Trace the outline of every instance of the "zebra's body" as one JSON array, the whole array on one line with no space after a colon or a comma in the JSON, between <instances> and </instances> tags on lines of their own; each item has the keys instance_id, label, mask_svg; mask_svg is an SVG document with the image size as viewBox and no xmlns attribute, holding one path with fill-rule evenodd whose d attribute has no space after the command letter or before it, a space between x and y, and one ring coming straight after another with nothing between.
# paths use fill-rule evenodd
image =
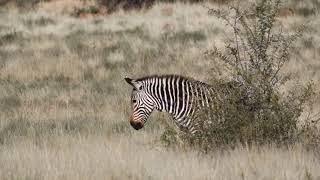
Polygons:
<instances>
[{"instance_id":1,"label":"zebra's body","mask_svg":"<svg viewBox=\"0 0 320 180\"><path fill-rule=\"evenodd\" d=\"M196 123L191 121L193 121L195 112L200 108L213 106L219 99L217 90L212 86L205 83L181 76L175 75L163 75L161 76L150 76L134 80L127 78L125 80L134 87L131 98L133 106L133 114L130 120L131 125L136 129L142 128L148 117L154 109L167 112L171 114L176 125L182 130L186 130L192 133L197 132Z\"/></svg>"}]
</instances>

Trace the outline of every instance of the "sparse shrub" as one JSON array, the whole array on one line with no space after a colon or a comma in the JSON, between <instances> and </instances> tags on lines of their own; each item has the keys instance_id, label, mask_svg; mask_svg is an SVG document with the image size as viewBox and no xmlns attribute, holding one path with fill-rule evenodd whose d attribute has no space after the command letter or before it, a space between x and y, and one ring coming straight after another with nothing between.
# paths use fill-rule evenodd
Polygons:
<instances>
[{"instance_id":1,"label":"sparse shrub","mask_svg":"<svg viewBox=\"0 0 320 180\"><path fill-rule=\"evenodd\" d=\"M99 9L97 6L92 5L87 7L81 8L76 8L72 14L73 16L78 17L85 14L98 14L100 10Z\"/></svg>"},{"instance_id":2,"label":"sparse shrub","mask_svg":"<svg viewBox=\"0 0 320 180\"><path fill-rule=\"evenodd\" d=\"M172 128L169 126L167 126L165 130L160 137L160 141L161 141L163 145L167 147L175 145L178 140L178 136L177 131L173 128Z\"/></svg>"},{"instance_id":3,"label":"sparse shrub","mask_svg":"<svg viewBox=\"0 0 320 180\"><path fill-rule=\"evenodd\" d=\"M18 8L24 9L28 9L33 8L40 2L51 1L49 0L3 0L1 1L0 2L0 6L1 6L11 3L15 4Z\"/></svg>"},{"instance_id":4,"label":"sparse shrub","mask_svg":"<svg viewBox=\"0 0 320 180\"><path fill-rule=\"evenodd\" d=\"M11 95L11 96L0 98L0 109L3 110L9 110L13 108L19 107L21 104L21 100L19 99L20 98L14 95Z\"/></svg>"},{"instance_id":5,"label":"sparse shrub","mask_svg":"<svg viewBox=\"0 0 320 180\"><path fill-rule=\"evenodd\" d=\"M119 9L129 10L146 8L150 8L154 4L155 0L98 0L99 4L107 8L108 13L109 13L113 12Z\"/></svg>"},{"instance_id":6,"label":"sparse shrub","mask_svg":"<svg viewBox=\"0 0 320 180\"><path fill-rule=\"evenodd\" d=\"M10 43L15 40L18 39L23 39L22 34L23 33L16 31L18 30L12 29L4 30L0 29L0 46L4 45L5 44Z\"/></svg>"},{"instance_id":7,"label":"sparse shrub","mask_svg":"<svg viewBox=\"0 0 320 180\"><path fill-rule=\"evenodd\" d=\"M319 118L320 113L319 113L314 116L310 118L310 116L307 120L302 126L301 130L299 132L299 136L298 134L299 141L303 142L304 147L308 150L311 151L312 151L318 156L316 157L320 157L320 150L319 152L320 146L320 131L319 126L316 125L320 122L320 116Z\"/></svg>"},{"instance_id":8,"label":"sparse shrub","mask_svg":"<svg viewBox=\"0 0 320 180\"><path fill-rule=\"evenodd\" d=\"M51 18L43 16L39 16L41 17L33 18L35 19L31 18L29 20L29 18L24 21L25 24L31 27L38 26L46 26L51 24L55 24L55 21Z\"/></svg>"},{"instance_id":9,"label":"sparse shrub","mask_svg":"<svg viewBox=\"0 0 320 180\"><path fill-rule=\"evenodd\" d=\"M275 144L280 145L296 143L304 133L305 135L311 127L309 124L302 127L298 127L298 121L306 103L314 94L313 86L311 82L306 86L301 86L285 94L279 92L279 87L291 77L282 76L281 71L290 58L290 49L292 49L294 41L301 36L304 25L293 34L285 33L275 26L276 18L280 4L280 0L271 1L261 0L248 9L243 10L239 7L233 7L232 5L228 11L209 9L210 14L223 20L233 32L233 36L226 42L225 50L214 48L206 52L207 57L215 61L222 61L226 68L230 70L232 78L230 82L218 82L214 84L223 98L217 102L213 102L213 108L201 108L199 107L193 118L200 132L195 135L183 133L177 133L179 139L193 147L199 147L202 151L206 152L217 147L229 146L233 146L239 143L244 144Z\"/></svg>"},{"instance_id":10,"label":"sparse shrub","mask_svg":"<svg viewBox=\"0 0 320 180\"><path fill-rule=\"evenodd\" d=\"M156 3L154 2L167 3L174 3L178 2L187 3L201 3L205 2L222 3L226 3L230 1L231 0L98 0L98 3L103 6L107 8L108 13L111 13L120 9L127 10L135 10L133 9L139 10L144 8L148 8L147 9L151 7Z\"/></svg>"},{"instance_id":11,"label":"sparse shrub","mask_svg":"<svg viewBox=\"0 0 320 180\"><path fill-rule=\"evenodd\" d=\"M186 3L202 3L206 2L217 3L223 4L221 3L227 3L231 1L232 0L157 0L157 2L173 3L179 2Z\"/></svg>"},{"instance_id":12,"label":"sparse shrub","mask_svg":"<svg viewBox=\"0 0 320 180\"><path fill-rule=\"evenodd\" d=\"M189 41L197 42L198 41L202 41L206 39L204 32L200 31L187 32L185 31L180 31L178 32L168 32L163 34L162 37L164 40L168 40L169 41L182 43L184 44L188 42Z\"/></svg>"},{"instance_id":13,"label":"sparse shrub","mask_svg":"<svg viewBox=\"0 0 320 180\"><path fill-rule=\"evenodd\" d=\"M298 8L297 11L298 14L306 17L309 16L315 15L316 13L316 9L314 8Z\"/></svg>"}]
</instances>

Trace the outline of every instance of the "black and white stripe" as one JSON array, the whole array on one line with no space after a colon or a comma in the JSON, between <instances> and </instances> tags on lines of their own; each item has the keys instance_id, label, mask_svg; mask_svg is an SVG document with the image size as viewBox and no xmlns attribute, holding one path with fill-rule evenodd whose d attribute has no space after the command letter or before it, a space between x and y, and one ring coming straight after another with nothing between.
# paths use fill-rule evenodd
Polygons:
<instances>
[{"instance_id":1,"label":"black and white stripe","mask_svg":"<svg viewBox=\"0 0 320 180\"><path fill-rule=\"evenodd\" d=\"M194 113L199 108L212 106L212 100L218 97L213 94L217 93L213 87L205 83L181 76L173 75L164 75L160 76L150 76L134 80L129 78L125 78L126 81L134 87L132 93L131 99L133 107L132 121L140 121L144 124L151 113L154 109L167 112L171 114L175 122L182 130L186 130L192 133L197 132L196 123L192 122Z\"/></svg>"}]
</instances>

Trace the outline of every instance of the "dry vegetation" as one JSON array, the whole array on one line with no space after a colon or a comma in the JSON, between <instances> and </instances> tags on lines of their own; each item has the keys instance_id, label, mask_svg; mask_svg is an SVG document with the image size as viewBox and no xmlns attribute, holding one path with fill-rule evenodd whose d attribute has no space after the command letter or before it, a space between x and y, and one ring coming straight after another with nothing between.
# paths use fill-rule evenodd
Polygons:
<instances>
[{"instance_id":1,"label":"dry vegetation","mask_svg":"<svg viewBox=\"0 0 320 180\"><path fill-rule=\"evenodd\" d=\"M168 123L172 125L167 115L156 113L152 116L144 129L136 132L128 124L130 88L122 78L126 76L138 77L151 74L180 74L208 82L214 77L221 79L229 79L228 71L221 69L221 65L204 56L204 52L214 46L222 47L230 32L226 30L224 24L214 17L208 15L205 8L199 4L185 4L177 2L172 4L157 3L149 10L125 12L121 10L105 16L103 9L98 14L91 10L77 11L88 6L80 3L87 3L93 7L98 5L91 1L79 2L69 1L42 1L32 10L22 11L12 4L0 9L0 179L320 179L320 156L314 151L310 151L299 144L284 148L279 148L272 145L248 147L243 145L222 151L218 150L205 155L191 149L167 148L159 142L161 135ZM285 92L296 84L313 80L316 89L320 89L320 32L319 3L310 0L306 3L288 2L288 8L283 8L279 20L285 30L290 32L302 23L307 23L308 29L298 41L292 56L283 73L293 75L293 79L286 83L281 91ZM301 119L314 115L320 107L320 96L318 91L311 105L307 107ZM221 3L210 6L225 6ZM72 8L76 3L77 9Z\"/></svg>"}]
</instances>

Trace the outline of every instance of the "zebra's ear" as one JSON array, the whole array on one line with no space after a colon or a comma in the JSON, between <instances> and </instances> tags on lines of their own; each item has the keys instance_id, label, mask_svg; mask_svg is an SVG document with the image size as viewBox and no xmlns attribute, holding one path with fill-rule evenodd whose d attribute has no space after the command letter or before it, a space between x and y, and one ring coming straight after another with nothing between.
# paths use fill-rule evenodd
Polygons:
<instances>
[{"instance_id":1,"label":"zebra's ear","mask_svg":"<svg viewBox=\"0 0 320 180\"><path fill-rule=\"evenodd\" d=\"M127 83L133 86L133 82L132 84L133 79L126 77L124 78Z\"/></svg>"},{"instance_id":2,"label":"zebra's ear","mask_svg":"<svg viewBox=\"0 0 320 180\"><path fill-rule=\"evenodd\" d=\"M124 78L126 82L132 86L136 89L139 89L140 85L136 80L126 77L127 78Z\"/></svg>"}]
</instances>

